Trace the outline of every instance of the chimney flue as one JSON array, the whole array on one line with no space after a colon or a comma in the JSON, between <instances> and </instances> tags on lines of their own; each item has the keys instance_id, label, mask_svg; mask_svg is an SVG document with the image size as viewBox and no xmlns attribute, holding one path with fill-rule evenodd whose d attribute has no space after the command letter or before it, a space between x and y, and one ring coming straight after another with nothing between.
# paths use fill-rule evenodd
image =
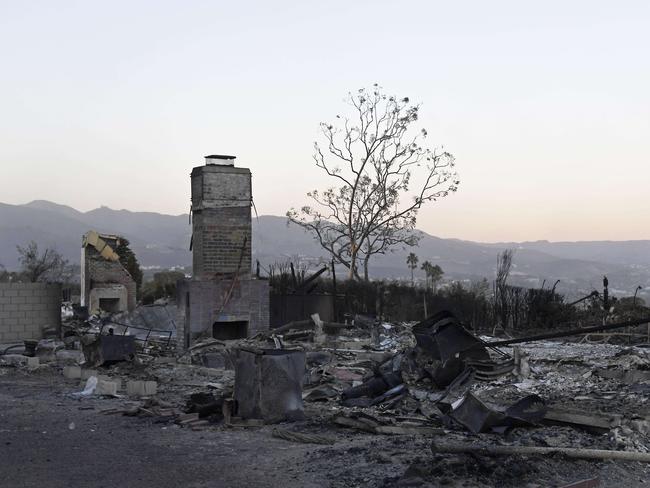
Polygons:
<instances>
[{"instance_id":1,"label":"chimney flue","mask_svg":"<svg viewBox=\"0 0 650 488\"><path fill-rule=\"evenodd\" d=\"M234 166L234 161L236 157L229 155L209 155L205 157L205 164L208 165L233 166Z\"/></svg>"}]
</instances>

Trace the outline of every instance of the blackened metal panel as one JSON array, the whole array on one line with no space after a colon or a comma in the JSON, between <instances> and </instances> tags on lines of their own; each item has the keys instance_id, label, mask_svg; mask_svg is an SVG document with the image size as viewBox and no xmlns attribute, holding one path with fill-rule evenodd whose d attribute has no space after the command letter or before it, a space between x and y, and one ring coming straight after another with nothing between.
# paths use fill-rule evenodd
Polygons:
<instances>
[{"instance_id":1,"label":"blackened metal panel","mask_svg":"<svg viewBox=\"0 0 650 488\"><path fill-rule=\"evenodd\" d=\"M261 418L268 423L279 422L285 420L296 420L304 418L304 410L302 398L302 385L305 369L305 353L301 351L275 350L249 350L239 349L236 354L234 399L236 403L236 415L245 418Z\"/></svg>"}]
</instances>

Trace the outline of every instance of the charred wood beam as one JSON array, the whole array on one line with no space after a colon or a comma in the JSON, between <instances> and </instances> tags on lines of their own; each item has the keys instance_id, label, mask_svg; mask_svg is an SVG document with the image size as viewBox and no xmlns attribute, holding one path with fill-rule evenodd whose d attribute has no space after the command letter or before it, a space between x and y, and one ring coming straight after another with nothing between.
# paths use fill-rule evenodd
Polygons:
<instances>
[{"instance_id":1,"label":"charred wood beam","mask_svg":"<svg viewBox=\"0 0 650 488\"><path fill-rule=\"evenodd\" d=\"M306 280L297 287L295 291L299 292L306 289L309 285L328 269L326 266L316 272ZM312 288L306 293L308 293L314 289Z\"/></svg>"},{"instance_id":2,"label":"charred wood beam","mask_svg":"<svg viewBox=\"0 0 650 488\"><path fill-rule=\"evenodd\" d=\"M310 318L309 320L293 321L279 327L270 330L269 332L273 334L281 334L290 330L306 330L313 329L315 325L313 321ZM346 324L333 322L327 322L323 321L323 328L328 330L335 331L348 328L354 328L354 325L350 324Z\"/></svg>"}]
</instances>

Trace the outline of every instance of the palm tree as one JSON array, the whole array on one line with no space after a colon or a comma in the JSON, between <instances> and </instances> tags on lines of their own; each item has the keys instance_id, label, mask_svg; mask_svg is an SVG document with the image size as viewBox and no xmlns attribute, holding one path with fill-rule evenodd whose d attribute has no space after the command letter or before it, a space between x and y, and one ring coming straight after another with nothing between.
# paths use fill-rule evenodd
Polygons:
<instances>
[{"instance_id":1,"label":"palm tree","mask_svg":"<svg viewBox=\"0 0 650 488\"><path fill-rule=\"evenodd\" d=\"M426 277L426 284L427 290L429 287L429 282L431 282L431 287L434 293L437 291L437 284L441 279L444 273L440 266L431 264L429 261L425 261L422 265L421 269L425 271Z\"/></svg>"},{"instance_id":2,"label":"palm tree","mask_svg":"<svg viewBox=\"0 0 650 488\"><path fill-rule=\"evenodd\" d=\"M406 262L411 271L411 282L413 288L414 286L414 269L416 269L419 260L418 256L411 252L408 256Z\"/></svg>"},{"instance_id":3,"label":"palm tree","mask_svg":"<svg viewBox=\"0 0 650 488\"><path fill-rule=\"evenodd\" d=\"M426 262L422 263L421 268L425 273L425 289L429 289L429 282L430 272L432 265L429 261L424 261Z\"/></svg>"},{"instance_id":4,"label":"palm tree","mask_svg":"<svg viewBox=\"0 0 650 488\"><path fill-rule=\"evenodd\" d=\"M440 266L438 265L434 265L430 268L429 272L433 290L434 293L438 292L437 291L437 285L440 280L441 280L444 273Z\"/></svg>"}]
</instances>

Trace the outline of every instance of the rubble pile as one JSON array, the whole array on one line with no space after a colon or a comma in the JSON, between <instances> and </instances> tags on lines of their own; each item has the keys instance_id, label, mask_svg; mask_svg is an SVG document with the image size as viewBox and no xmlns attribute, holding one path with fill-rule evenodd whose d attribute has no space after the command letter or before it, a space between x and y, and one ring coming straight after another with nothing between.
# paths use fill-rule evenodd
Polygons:
<instances>
[{"instance_id":1,"label":"rubble pile","mask_svg":"<svg viewBox=\"0 0 650 488\"><path fill-rule=\"evenodd\" d=\"M345 324L322 322L317 315L308 321L295 322L248 339L220 340L205 338L177 356L170 348L153 349L143 345L138 335L118 334L106 317L91 317L85 320L69 317L64 340L40 340L32 352L38 360L9 351L0 357L0 366L22 368L26 374L60 370L70 384L70 394L81 401L107 402L104 414L142 417L195 430L234 428L263 429L265 424L290 423L283 428L275 426L268 434L287 442L335 446L340 435L407 436L429 443L434 462L425 470L413 466L404 472L405 481L413 476L432 476L453 456L469 456L463 463L480 456L511 456L518 451L541 459L560 451L569 458L650 461L650 352L647 348L549 340L495 347L491 338L472 335L450 312L443 311L419 323L384 323L360 316Z\"/></svg>"}]
</instances>

